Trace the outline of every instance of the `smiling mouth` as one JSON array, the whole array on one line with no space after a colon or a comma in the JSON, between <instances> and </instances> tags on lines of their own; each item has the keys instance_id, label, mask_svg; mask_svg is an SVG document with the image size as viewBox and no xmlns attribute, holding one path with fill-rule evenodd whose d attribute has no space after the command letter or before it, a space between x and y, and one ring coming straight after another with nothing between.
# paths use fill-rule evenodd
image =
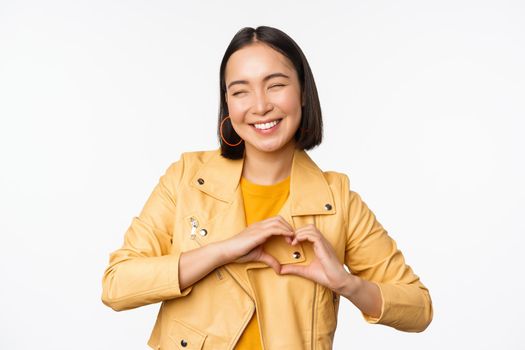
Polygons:
<instances>
[{"instance_id":1,"label":"smiling mouth","mask_svg":"<svg viewBox=\"0 0 525 350\"><path fill-rule=\"evenodd\" d=\"M276 125L281 122L282 118L278 119L277 119L271 122L263 123L261 123L249 124L259 130L265 130L273 128Z\"/></svg>"}]
</instances>

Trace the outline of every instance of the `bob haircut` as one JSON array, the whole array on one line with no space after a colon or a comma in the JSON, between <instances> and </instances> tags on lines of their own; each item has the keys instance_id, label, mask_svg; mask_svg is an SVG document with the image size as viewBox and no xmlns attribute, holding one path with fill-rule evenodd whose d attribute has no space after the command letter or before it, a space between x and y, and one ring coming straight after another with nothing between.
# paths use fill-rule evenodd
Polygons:
<instances>
[{"instance_id":1,"label":"bob haircut","mask_svg":"<svg viewBox=\"0 0 525 350\"><path fill-rule=\"evenodd\" d=\"M233 53L244 47L256 42L262 42L279 52L289 59L293 65L297 73L301 87L303 106L301 110L301 123L294 137L296 141L296 147L305 150L311 149L319 145L322 141L323 127L320 103L317 90L312 72L305 56L295 41L285 33L278 29L266 26L260 26L256 28L247 27L243 28L236 33L226 50L220 66L220 102L217 133L221 149L221 155L226 158L233 159L241 159L244 155L245 145L243 141L237 146L230 146L221 139L221 124L224 118L229 115L225 96L226 94L225 71L228 60ZM240 137L235 131L230 122L224 122L222 133L225 139L230 143L235 144L240 141Z\"/></svg>"}]
</instances>

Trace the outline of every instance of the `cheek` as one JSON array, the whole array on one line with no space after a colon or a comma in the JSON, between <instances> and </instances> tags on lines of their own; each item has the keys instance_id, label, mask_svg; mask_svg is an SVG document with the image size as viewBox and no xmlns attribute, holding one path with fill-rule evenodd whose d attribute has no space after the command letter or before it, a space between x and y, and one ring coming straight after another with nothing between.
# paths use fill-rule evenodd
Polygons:
<instances>
[{"instance_id":1,"label":"cheek","mask_svg":"<svg viewBox=\"0 0 525 350\"><path fill-rule=\"evenodd\" d=\"M294 91L290 91L277 96L275 101L284 112L288 114L295 114L301 111L301 102L298 94Z\"/></svg>"},{"instance_id":2,"label":"cheek","mask_svg":"<svg viewBox=\"0 0 525 350\"><path fill-rule=\"evenodd\" d=\"M243 117L243 116L248 108L247 103L246 101L237 100L235 101L231 101L228 103L228 107L229 115L233 120L238 122L242 121Z\"/></svg>"}]
</instances>

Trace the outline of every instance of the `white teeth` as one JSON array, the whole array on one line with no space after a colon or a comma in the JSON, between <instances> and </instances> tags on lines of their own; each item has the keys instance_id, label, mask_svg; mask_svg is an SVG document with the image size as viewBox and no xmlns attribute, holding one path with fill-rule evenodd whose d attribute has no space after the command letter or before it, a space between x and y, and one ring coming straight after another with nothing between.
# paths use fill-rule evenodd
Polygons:
<instances>
[{"instance_id":1,"label":"white teeth","mask_svg":"<svg viewBox=\"0 0 525 350\"><path fill-rule=\"evenodd\" d=\"M258 129L259 129L263 130L268 129L276 125L276 124L280 121L276 120L275 121L267 123L259 124L254 124L254 126Z\"/></svg>"}]
</instances>

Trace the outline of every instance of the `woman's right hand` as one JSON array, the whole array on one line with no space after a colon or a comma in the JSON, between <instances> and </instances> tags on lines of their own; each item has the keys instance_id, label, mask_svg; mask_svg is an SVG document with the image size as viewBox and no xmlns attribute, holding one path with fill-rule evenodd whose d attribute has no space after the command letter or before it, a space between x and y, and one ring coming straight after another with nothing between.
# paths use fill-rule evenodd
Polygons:
<instances>
[{"instance_id":1,"label":"woman's right hand","mask_svg":"<svg viewBox=\"0 0 525 350\"><path fill-rule=\"evenodd\" d=\"M275 258L263 250L263 245L269 237L276 235L282 235L287 242L291 243L295 234L292 227L282 216L278 215L252 224L236 235L223 242L225 251L228 257L228 262L242 263L255 261L262 262L273 268L279 275L280 271L280 264Z\"/></svg>"}]
</instances>

